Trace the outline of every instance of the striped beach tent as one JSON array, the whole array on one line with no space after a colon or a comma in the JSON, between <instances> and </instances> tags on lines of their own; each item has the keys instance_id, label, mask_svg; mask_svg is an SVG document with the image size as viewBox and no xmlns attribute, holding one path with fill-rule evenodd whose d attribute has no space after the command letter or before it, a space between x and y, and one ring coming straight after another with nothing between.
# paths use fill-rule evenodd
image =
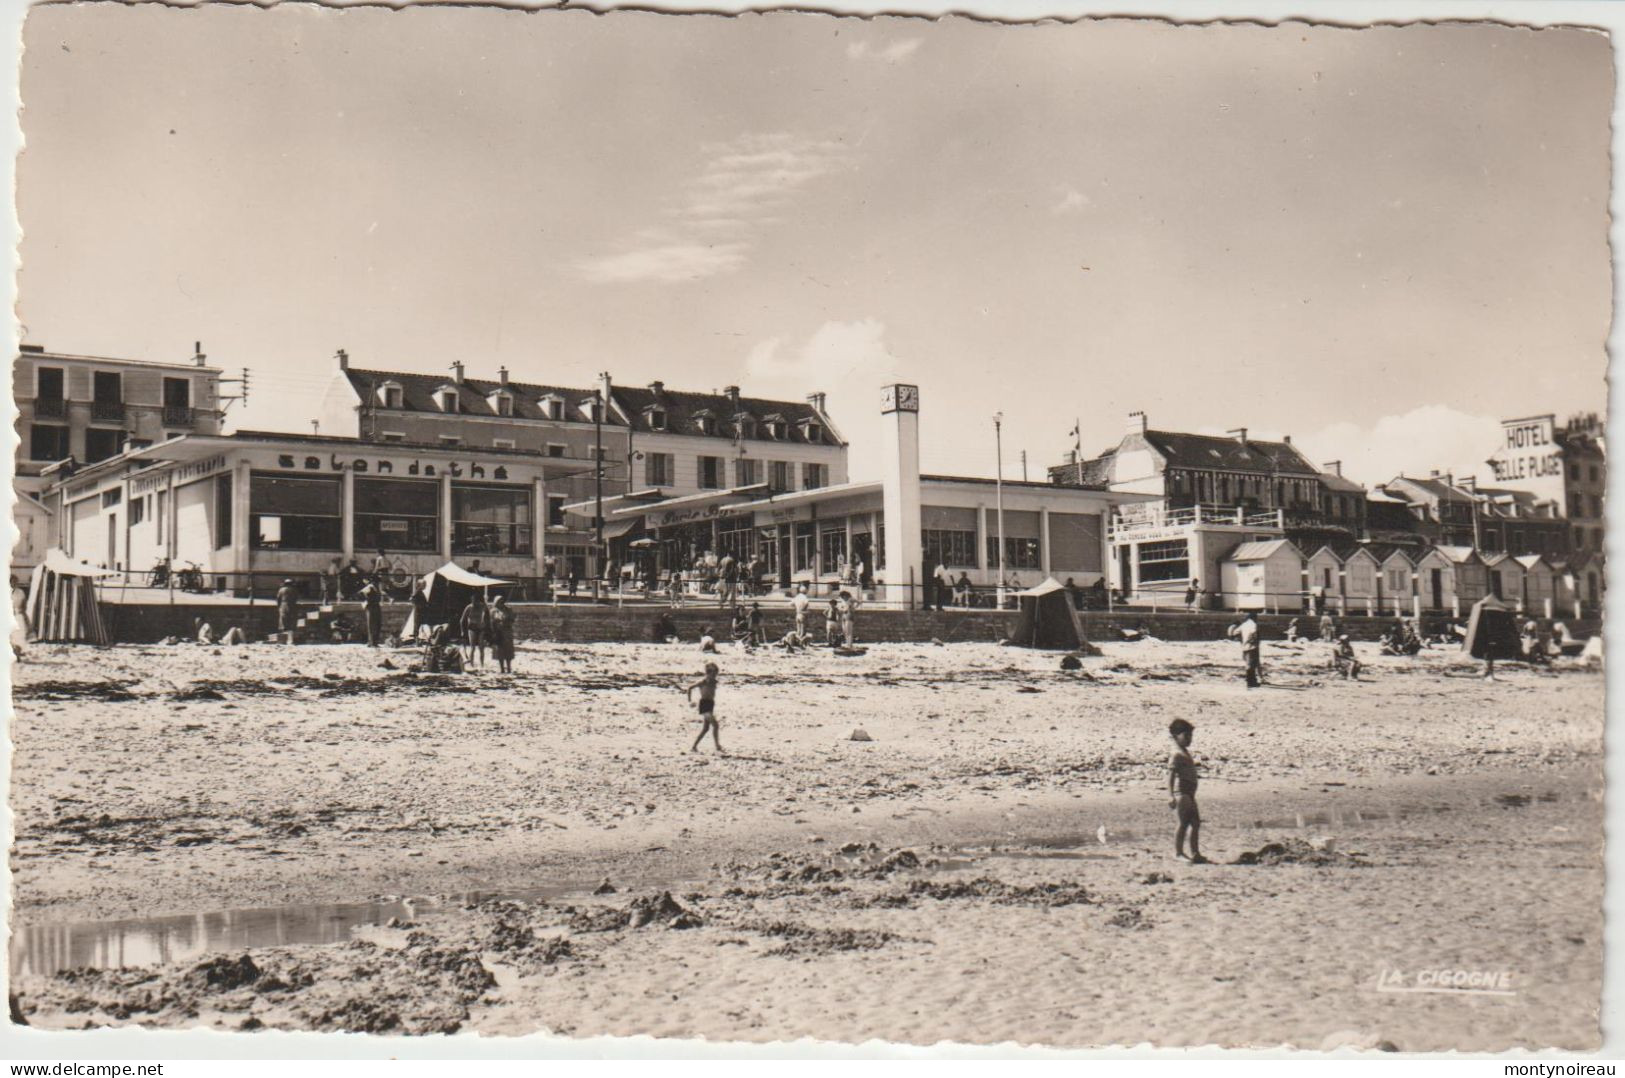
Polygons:
<instances>
[{"instance_id":1,"label":"striped beach tent","mask_svg":"<svg viewBox=\"0 0 1625 1078\"><path fill-rule=\"evenodd\" d=\"M36 641L81 642L105 645L111 641L96 598L95 584L98 579L116 574L72 559L60 549L52 548L33 570L25 609L28 620L29 638Z\"/></svg>"}]
</instances>

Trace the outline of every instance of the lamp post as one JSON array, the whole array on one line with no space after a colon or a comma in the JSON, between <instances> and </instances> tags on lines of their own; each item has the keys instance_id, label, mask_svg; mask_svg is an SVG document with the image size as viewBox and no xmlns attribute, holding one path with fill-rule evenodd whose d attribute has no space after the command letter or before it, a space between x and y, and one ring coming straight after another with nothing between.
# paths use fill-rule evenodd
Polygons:
<instances>
[{"instance_id":1,"label":"lamp post","mask_svg":"<svg viewBox=\"0 0 1625 1078\"><path fill-rule=\"evenodd\" d=\"M997 601L999 609L1003 609L1005 598L1005 583L1006 579L1004 523L1002 504L1002 412L996 412L993 418L995 429L997 462L996 479L996 501L998 568Z\"/></svg>"},{"instance_id":2,"label":"lamp post","mask_svg":"<svg viewBox=\"0 0 1625 1078\"><path fill-rule=\"evenodd\" d=\"M603 500L603 458L602 421L604 409L604 395L600 388L594 392L594 418L595 432L594 455L595 497L595 548L600 559L599 576L601 580L608 565L608 555L604 535ZM593 589L596 597L598 588Z\"/></svg>"}]
</instances>

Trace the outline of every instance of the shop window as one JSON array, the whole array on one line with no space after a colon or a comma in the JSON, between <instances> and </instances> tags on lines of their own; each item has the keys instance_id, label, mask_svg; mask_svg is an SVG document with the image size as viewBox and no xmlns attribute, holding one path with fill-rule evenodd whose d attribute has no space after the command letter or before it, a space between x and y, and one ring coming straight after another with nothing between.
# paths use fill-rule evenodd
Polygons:
<instances>
[{"instance_id":1,"label":"shop window","mask_svg":"<svg viewBox=\"0 0 1625 1078\"><path fill-rule=\"evenodd\" d=\"M846 533L844 527L838 528L829 528L822 531L821 560L821 572L827 574L837 573L842 571L846 555Z\"/></svg>"},{"instance_id":2,"label":"shop window","mask_svg":"<svg viewBox=\"0 0 1625 1078\"><path fill-rule=\"evenodd\" d=\"M922 533L926 572L932 571L938 563L948 568L976 568L976 533L972 531L946 530L927 530Z\"/></svg>"},{"instance_id":3,"label":"shop window","mask_svg":"<svg viewBox=\"0 0 1625 1078\"><path fill-rule=\"evenodd\" d=\"M250 525L253 548L268 549L336 551L341 550L342 488L340 477L296 477L254 472L250 480Z\"/></svg>"},{"instance_id":4,"label":"shop window","mask_svg":"<svg viewBox=\"0 0 1625 1078\"><path fill-rule=\"evenodd\" d=\"M366 479L357 477L354 483L353 546L358 551L387 550L433 552L439 548L440 522L439 518L440 496L439 483L412 480Z\"/></svg>"},{"instance_id":5,"label":"shop window","mask_svg":"<svg viewBox=\"0 0 1625 1078\"><path fill-rule=\"evenodd\" d=\"M723 485L723 467L725 462L719 457L702 456L698 458L699 462L699 486L704 489L720 489Z\"/></svg>"},{"instance_id":6,"label":"shop window","mask_svg":"<svg viewBox=\"0 0 1625 1078\"><path fill-rule=\"evenodd\" d=\"M814 568L816 541L814 525L808 522L796 524L793 540L793 571L808 571Z\"/></svg>"},{"instance_id":7,"label":"shop window","mask_svg":"<svg viewBox=\"0 0 1625 1078\"><path fill-rule=\"evenodd\" d=\"M1036 538L1005 536L1004 569L1036 569L1040 567L1040 541ZM996 536L989 536L987 542L989 568L996 568L998 564L998 544Z\"/></svg>"},{"instance_id":8,"label":"shop window","mask_svg":"<svg viewBox=\"0 0 1625 1078\"><path fill-rule=\"evenodd\" d=\"M755 535L755 529L748 518L723 521L718 530L718 554L732 554L737 561L746 564L753 556L753 542Z\"/></svg>"},{"instance_id":9,"label":"shop window","mask_svg":"<svg viewBox=\"0 0 1625 1078\"><path fill-rule=\"evenodd\" d=\"M1139 548L1140 580L1146 582L1189 579L1188 545L1185 539L1141 544Z\"/></svg>"},{"instance_id":10,"label":"shop window","mask_svg":"<svg viewBox=\"0 0 1625 1078\"><path fill-rule=\"evenodd\" d=\"M30 429L30 459L37 461L60 461L70 456L69 441L69 427L35 424Z\"/></svg>"},{"instance_id":11,"label":"shop window","mask_svg":"<svg viewBox=\"0 0 1625 1078\"><path fill-rule=\"evenodd\" d=\"M452 484L453 554L529 555L532 550L531 523L531 493L527 488Z\"/></svg>"}]
</instances>

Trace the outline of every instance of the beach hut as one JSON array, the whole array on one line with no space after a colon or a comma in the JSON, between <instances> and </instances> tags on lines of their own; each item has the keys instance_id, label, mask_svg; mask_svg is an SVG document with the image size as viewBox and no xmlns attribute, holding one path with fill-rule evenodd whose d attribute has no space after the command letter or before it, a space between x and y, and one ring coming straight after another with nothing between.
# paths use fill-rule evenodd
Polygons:
<instances>
[{"instance_id":1,"label":"beach hut","mask_svg":"<svg viewBox=\"0 0 1625 1078\"><path fill-rule=\"evenodd\" d=\"M1412 616L1415 612L1414 605L1416 580L1414 575L1417 567L1410 551L1403 547L1393 546L1372 546L1369 551L1378 564L1379 607L1382 612L1402 616Z\"/></svg>"},{"instance_id":2,"label":"beach hut","mask_svg":"<svg viewBox=\"0 0 1625 1078\"><path fill-rule=\"evenodd\" d=\"M58 642L80 642L105 645L111 641L96 598L95 582L100 578L117 575L114 571L97 568L72 559L60 549L51 548L33 571L25 607L31 640Z\"/></svg>"},{"instance_id":3,"label":"beach hut","mask_svg":"<svg viewBox=\"0 0 1625 1078\"><path fill-rule=\"evenodd\" d=\"M1478 600L1472 607L1462 650L1474 658L1490 661L1520 659L1523 653L1516 617L1506 604L1493 596L1487 596Z\"/></svg>"},{"instance_id":4,"label":"beach hut","mask_svg":"<svg viewBox=\"0 0 1625 1078\"><path fill-rule=\"evenodd\" d=\"M1486 576L1488 594L1521 613L1524 609L1523 584L1524 568L1511 554L1500 552L1482 555Z\"/></svg>"},{"instance_id":5,"label":"beach hut","mask_svg":"<svg viewBox=\"0 0 1625 1078\"><path fill-rule=\"evenodd\" d=\"M1065 587L1050 576L1037 586L1017 593L1019 613L1009 643L1024 647L1063 650L1089 649L1077 611Z\"/></svg>"},{"instance_id":6,"label":"beach hut","mask_svg":"<svg viewBox=\"0 0 1625 1078\"><path fill-rule=\"evenodd\" d=\"M1351 548L1355 545L1351 542L1344 544L1325 543L1307 558L1308 585L1311 597L1317 600L1315 605L1322 610L1341 611L1340 603L1344 553L1339 546Z\"/></svg>"},{"instance_id":7,"label":"beach hut","mask_svg":"<svg viewBox=\"0 0 1625 1078\"><path fill-rule=\"evenodd\" d=\"M1517 555L1516 559L1522 570L1522 589L1523 607L1526 612L1548 618L1556 616L1555 602L1556 598L1556 573L1552 565L1540 554Z\"/></svg>"},{"instance_id":8,"label":"beach hut","mask_svg":"<svg viewBox=\"0 0 1625 1078\"><path fill-rule=\"evenodd\" d=\"M1305 560L1301 552L1289 539L1243 542L1230 552L1220 563L1222 600L1227 608L1240 610L1297 611L1303 608L1302 582Z\"/></svg>"},{"instance_id":9,"label":"beach hut","mask_svg":"<svg viewBox=\"0 0 1625 1078\"><path fill-rule=\"evenodd\" d=\"M1472 546L1441 545L1433 548L1449 562L1456 605L1452 608L1458 613L1490 594L1488 571L1482 558Z\"/></svg>"}]
</instances>

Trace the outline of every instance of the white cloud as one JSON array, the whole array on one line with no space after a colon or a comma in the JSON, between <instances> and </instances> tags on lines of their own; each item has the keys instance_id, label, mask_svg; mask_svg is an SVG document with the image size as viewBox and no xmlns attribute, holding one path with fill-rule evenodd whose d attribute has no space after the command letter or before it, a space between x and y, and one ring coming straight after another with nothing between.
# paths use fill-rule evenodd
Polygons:
<instances>
[{"instance_id":1,"label":"white cloud","mask_svg":"<svg viewBox=\"0 0 1625 1078\"><path fill-rule=\"evenodd\" d=\"M1367 426L1351 422L1339 422L1295 440L1316 465L1341 459L1345 476L1371 487L1402 474L1427 476L1434 469L1459 476L1476 475L1482 481L1491 480L1486 460L1501 442L1501 421L1492 417L1472 415L1443 405L1426 405L1401 414L1386 416Z\"/></svg>"},{"instance_id":2,"label":"white cloud","mask_svg":"<svg viewBox=\"0 0 1625 1078\"><path fill-rule=\"evenodd\" d=\"M1091 200L1084 193L1077 189L1069 186L1063 186L1057 189L1061 194L1059 201L1052 205L1051 212L1058 214L1063 214L1080 212L1092 204Z\"/></svg>"},{"instance_id":3,"label":"white cloud","mask_svg":"<svg viewBox=\"0 0 1625 1078\"><path fill-rule=\"evenodd\" d=\"M703 146L705 158L697 174L671 199L660 224L635 229L619 245L623 251L583 261L577 268L585 280L600 283L642 281L677 282L731 272L746 264L758 231L779 220L777 212L791 202L804 187L840 168L849 150L837 141L776 132L745 135L728 142Z\"/></svg>"},{"instance_id":4,"label":"white cloud","mask_svg":"<svg viewBox=\"0 0 1625 1078\"><path fill-rule=\"evenodd\" d=\"M640 281L680 282L707 277L737 269L745 260L745 245L736 243L715 245L677 244L647 248L587 261L581 265L582 276L589 281L600 283Z\"/></svg>"}]
</instances>

